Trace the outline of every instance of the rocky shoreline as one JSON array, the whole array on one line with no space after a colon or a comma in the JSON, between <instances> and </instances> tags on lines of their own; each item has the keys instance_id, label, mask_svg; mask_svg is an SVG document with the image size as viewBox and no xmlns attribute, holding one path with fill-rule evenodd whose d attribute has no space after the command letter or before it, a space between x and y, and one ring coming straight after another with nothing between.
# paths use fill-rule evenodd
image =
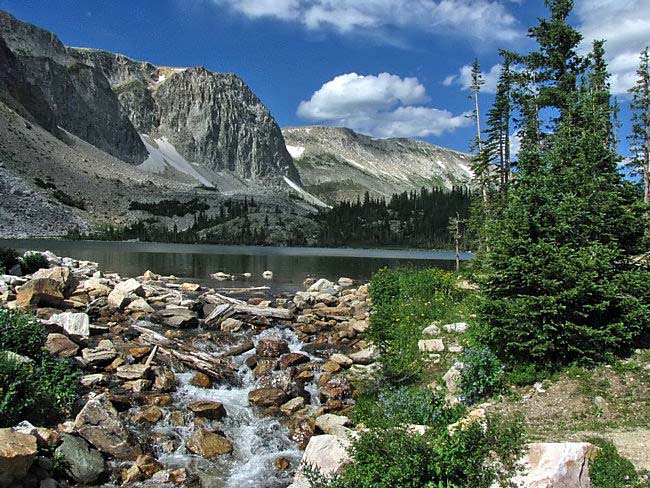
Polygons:
<instances>
[{"instance_id":1,"label":"rocky shoreline","mask_svg":"<svg viewBox=\"0 0 650 488\"><path fill-rule=\"evenodd\" d=\"M336 433L346 437L350 421L346 416L354 404L351 378L377 370L376 354L363 337L370 311L367 288L343 277L337 284L322 279L304 284L306 289L291 296L265 296L261 290L242 290L230 297L193 283L184 283L173 277L163 277L149 271L134 279L100 271L98 264L45 254L50 267L27 276L0 275L0 298L3 308L31 309L49 330L46 346L50 353L73 359L83 373L80 379L83 395L68 419L52 429L24 424L1 432L16 452L0 454L0 460L11 459L6 486L66 486L66 482L51 478L47 459L36 458L37 445L47 445L69 463L65 473L76 483L151 486L230 486L248 482L248 486L288 486L300 464L301 454L313 436Z\"/></svg>"},{"instance_id":2,"label":"rocky shoreline","mask_svg":"<svg viewBox=\"0 0 650 488\"><path fill-rule=\"evenodd\" d=\"M48 331L45 348L52 354L73 360L80 372L80 399L57 426L35 426L27 422L0 430L0 488L51 488L73 486L146 486L310 488L303 467L310 464L324 475L338 474L351 460L348 448L365 428L351 421L356 381L374 379L380 371L377 352L364 337L371 312L367 286L342 277L337 284L324 279L306 281L304 290L291 295L270 295L265 288L235 289L228 296L203 286L148 271L133 279L101 271L97 263L63 258L43 252L50 266L27 276L0 275L0 308L31 310ZM588 461L598 455L598 448L586 442L529 444L516 482L521 486L588 486ZM439 361L442 350L454 354L463 349L454 338L465 331L466 323L427 326L418 347L432 361ZM489 404L483 404L449 427L451 433L475 422L486 425ZM452 403L459 364L455 363L443 378ZM429 427L411 424L413 435L421 434ZM32 359L4 351L20 362Z\"/></svg>"}]
</instances>

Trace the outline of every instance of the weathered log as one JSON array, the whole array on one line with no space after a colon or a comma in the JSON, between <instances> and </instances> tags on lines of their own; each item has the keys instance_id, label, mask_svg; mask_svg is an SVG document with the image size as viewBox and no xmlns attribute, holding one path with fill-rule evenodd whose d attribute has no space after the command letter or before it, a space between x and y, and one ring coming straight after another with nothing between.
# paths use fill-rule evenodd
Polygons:
<instances>
[{"instance_id":1,"label":"weathered log","mask_svg":"<svg viewBox=\"0 0 650 488\"><path fill-rule=\"evenodd\" d=\"M293 316L292 312L286 309L266 307L261 307L245 304L221 304L214 309L205 320L206 325L210 325L218 323L232 316L239 316L243 319L257 317L270 318L284 320L290 320Z\"/></svg>"},{"instance_id":2,"label":"weathered log","mask_svg":"<svg viewBox=\"0 0 650 488\"><path fill-rule=\"evenodd\" d=\"M186 344L177 340L168 338L148 328L134 324L130 326L140 333L140 340L148 345L158 346L158 352L164 354L171 356L195 370L202 372L211 377L219 381L232 381L235 377L237 370L232 363L231 359L213 355Z\"/></svg>"},{"instance_id":3,"label":"weathered log","mask_svg":"<svg viewBox=\"0 0 650 488\"><path fill-rule=\"evenodd\" d=\"M214 293L207 293L203 294L200 298L207 303L216 305L223 304L244 305L247 303L238 299L226 296L216 292Z\"/></svg>"}]
</instances>

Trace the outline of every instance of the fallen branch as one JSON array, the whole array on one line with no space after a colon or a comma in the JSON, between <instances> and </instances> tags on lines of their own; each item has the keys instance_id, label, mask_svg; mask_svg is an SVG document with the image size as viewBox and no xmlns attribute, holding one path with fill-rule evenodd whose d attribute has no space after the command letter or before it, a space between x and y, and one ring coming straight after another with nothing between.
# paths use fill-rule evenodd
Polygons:
<instances>
[{"instance_id":1,"label":"fallen branch","mask_svg":"<svg viewBox=\"0 0 650 488\"><path fill-rule=\"evenodd\" d=\"M230 381L234 380L237 370L233 365L231 360L220 356L216 356L205 352L174 339L170 339L152 330L138 325L133 324L131 327L140 333L140 340L144 343L158 347L155 350L173 357L195 370L202 372L211 377L219 381Z\"/></svg>"}]
</instances>

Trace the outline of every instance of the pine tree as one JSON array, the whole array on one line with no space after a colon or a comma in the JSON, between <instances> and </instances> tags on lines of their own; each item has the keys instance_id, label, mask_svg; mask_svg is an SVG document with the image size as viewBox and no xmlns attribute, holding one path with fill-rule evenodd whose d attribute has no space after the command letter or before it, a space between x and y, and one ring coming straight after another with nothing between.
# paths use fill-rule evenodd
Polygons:
<instances>
[{"instance_id":1,"label":"pine tree","mask_svg":"<svg viewBox=\"0 0 650 488\"><path fill-rule=\"evenodd\" d=\"M476 150L476 155L472 164L472 170L474 174L482 193L484 203L486 206L489 199L489 163L486 158L483 149L479 100L479 95L481 88L485 83L478 60L479 59L475 59L471 68L471 76L470 89L472 93L469 98L474 100L474 107L472 115L476 122L476 128L477 134L473 145Z\"/></svg>"},{"instance_id":2,"label":"pine tree","mask_svg":"<svg viewBox=\"0 0 650 488\"><path fill-rule=\"evenodd\" d=\"M634 156L628 165L636 172L640 173L643 177L644 197L644 203L650 203L650 54L647 46L640 56L640 63L637 73L637 78L636 85L630 89L632 100L630 106L633 112L632 119L632 133L629 137L631 144L630 150Z\"/></svg>"},{"instance_id":3,"label":"pine tree","mask_svg":"<svg viewBox=\"0 0 650 488\"><path fill-rule=\"evenodd\" d=\"M567 23L573 2L567 0L547 0L551 18L542 20L530 31L539 49L521 58L530 77L540 81L539 89L520 98L522 146L518 158L517 180L508 193L498 220L487 221L490 249L481 255L483 300L482 315L487 325L486 340L510 364L532 363L541 368L553 368L576 361L601 361L628 350L644 325L650 323L650 311L630 296L628 281L640 282L624 271L620 265L639 237L639 217L631 211L632 205L628 188L617 170L618 159L612 144L612 110L602 43L595 44L590 66L576 52L582 36ZM540 106L555 109L543 120L549 125L550 133L541 134Z\"/></svg>"}]
</instances>

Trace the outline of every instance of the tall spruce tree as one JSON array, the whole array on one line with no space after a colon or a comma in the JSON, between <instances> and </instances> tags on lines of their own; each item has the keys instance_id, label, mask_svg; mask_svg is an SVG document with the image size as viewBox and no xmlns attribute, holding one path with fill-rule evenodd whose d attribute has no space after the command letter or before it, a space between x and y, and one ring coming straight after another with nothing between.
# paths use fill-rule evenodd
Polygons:
<instances>
[{"instance_id":1,"label":"tall spruce tree","mask_svg":"<svg viewBox=\"0 0 650 488\"><path fill-rule=\"evenodd\" d=\"M633 157L629 164L634 171L642 174L644 190L644 203L650 203L650 54L647 46L640 56L640 63L637 73L637 80L635 86L630 89L632 97L632 101L630 105L633 113L632 118L632 132L629 137L631 144L631 150Z\"/></svg>"},{"instance_id":2,"label":"tall spruce tree","mask_svg":"<svg viewBox=\"0 0 650 488\"><path fill-rule=\"evenodd\" d=\"M479 59L475 59L471 68L471 74L470 89L472 93L469 98L473 99L474 105L472 116L475 119L477 132L474 145L476 150L476 154L472 164L472 170L479 185L482 194L484 205L487 205L489 198L490 175L489 166L489 161L483 150L480 109L479 104L479 94L482 87L485 83L478 60Z\"/></svg>"},{"instance_id":3,"label":"tall spruce tree","mask_svg":"<svg viewBox=\"0 0 650 488\"><path fill-rule=\"evenodd\" d=\"M505 360L514 363L533 363L539 368L552 368L575 361L601 361L629 349L650 315L650 310L629 294L629 290L638 286L640 276L630 277L621 267L626 254L638 239L640 227L639 214L633 212L629 190L617 170L617 156L611 143L612 124L609 88L601 44L597 44L589 64L576 53L582 36L566 22L573 5L571 0L546 0L551 15L529 31L539 49L521 58L528 74L539 82L538 89L519 98L522 140L516 182L511 188L498 220L487 221L489 248L481 257L484 299L481 312L486 324L486 340ZM538 108L554 109L541 121ZM545 134L540 129L545 123L548 129Z\"/></svg>"}]
</instances>

